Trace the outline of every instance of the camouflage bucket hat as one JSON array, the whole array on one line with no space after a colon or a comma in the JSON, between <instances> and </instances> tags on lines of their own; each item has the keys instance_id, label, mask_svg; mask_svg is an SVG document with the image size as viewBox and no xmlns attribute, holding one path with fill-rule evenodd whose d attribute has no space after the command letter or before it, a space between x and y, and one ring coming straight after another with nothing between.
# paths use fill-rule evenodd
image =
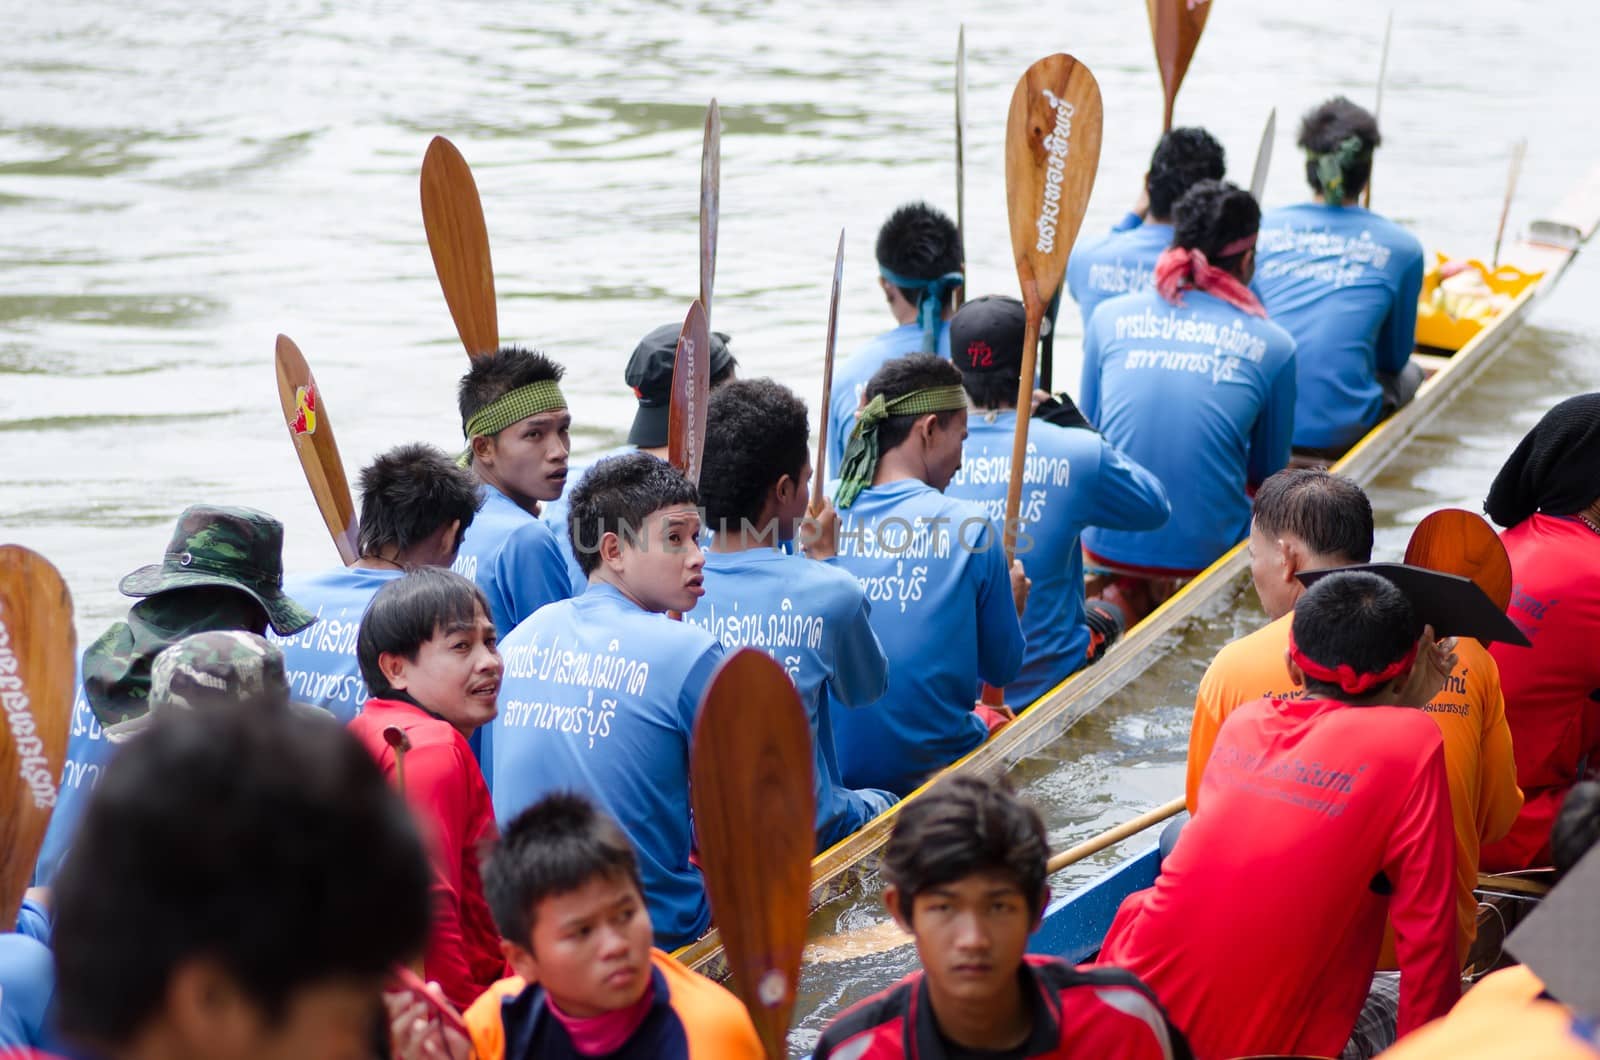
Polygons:
<instances>
[{"instance_id":1,"label":"camouflage bucket hat","mask_svg":"<svg viewBox=\"0 0 1600 1060\"><path fill-rule=\"evenodd\" d=\"M147 712L107 728L104 735L114 743L122 743L151 726L157 717L178 710L216 710L243 704L266 708L290 708L327 717L326 713L301 704L291 704L283 651L260 636L243 630L208 631L187 636L160 653L153 662Z\"/></svg>"},{"instance_id":2,"label":"camouflage bucket hat","mask_svg":"<svg viewBox=\"0 0 1600 1060\"><path fill-rule=\"evenodd\" d=\"M282 593L282 523L266 513L247 508L194 505L182 512L162 562L143 567L127 575L120 584L121 591L127 596L144 597L174 589L213 586L235 588L250 594L264 607L273 630L284 637L310 625L316 618Z\"/></svg>"}]
</instances>

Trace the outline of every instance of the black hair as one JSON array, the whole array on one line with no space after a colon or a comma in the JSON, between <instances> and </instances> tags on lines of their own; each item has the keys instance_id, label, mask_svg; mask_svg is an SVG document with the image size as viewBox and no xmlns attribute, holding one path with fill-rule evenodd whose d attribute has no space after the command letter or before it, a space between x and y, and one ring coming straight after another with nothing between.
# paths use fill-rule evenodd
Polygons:
<instances>
[{"instance_id":1,"label":"black hair","mask_svg":"<svg viewBox=\"0 0 1600 1060\"><path fill-rule=\"evenodd\" d=\"M1297 648L1315 662L1331 668L1346 664L1359 673L1374 673L1384 669L1409 652L1421 636L1423 625L1404 594L1394 584L1373 573L1354 571L1331 574L1315 582L1295 605L1291 630ZM1345 700L1351 698L1338 684L1320 681L1306 675L1306 689L1312 697Z\"/></svg>"},{"instance_id":2,"label":"black hair","mask_svg":"<svg viewBox=\"0 0 1600 1060\"><path fill-rule=\"evenodd\" d=\"M513 390L541 381L560 381L565 371L564 367L542 352L515 346L505 346L493 353L473 358L468 372L461 378L458 388L458 406L463 426L480 410Z\"/></svg>"},{"instance_id":3,"label":"black hair","mask_svg":"<svg viewBox=\"0 0 1600 1060\"><path fill-rule=\"evenodd\" d=\"M375 458L360 474L361 507L359 525L359 547L362 555L377 555L390 546L404 553L447 525L458 520L461 534L470 526L482 498L476 477L441 450L430 445L415 443L398 446Z\"/></svg>"},{"instance_id":4,"label":"black hair","mask_svg":"<svg viewBox=\"0 0 1600 1060\"><path fill-rule=\"evenodd\" d=\"M899 892L899 914L909 925L915 897L931 888L952 883L977 873L995 873L1010 877L1027 900L1031 915L1037 917L1042 908L1049 848L1045 827L1037 811L1016 796L1005 779L954 774L939 781L920 797L906 802L900 809L883 855L882 874Z\"/></svg>"},{"instance_id":5,"label":"black hair","mask_svg":"<svg viewBox=\"0 0 1600 1060\"><path fill-rule=\"evenodd\" d=\"M737 380L712 393L708 407L700 492L709 528L718 533L737 532L745 521L755 524L768 492L783 475L789 475L798 484L808 457L808 413L804 401L782 384L766 378Z\"/></svg>"},{"instance_id":6,"label":"black hair","mask_svg":"<svg viewBox=\"0 0 1600 1060\"><path fill-rule=\"evenodd\" d=\"M625 540L638 540L648 516L668 506L699 505L699 493L695 485L669 463L642 451L611 457L597 462L583 476L569 497L568 531L579 565L585 575L592 573L600 563L599 544L606 533L615 533Z\"/></svg>"},{"instance_id":7,"label":"black hair","mask_svg":"<svg viewBox=\"0 0 1600 1060\"><path fill-rule=\"evenodd\" d=\"M54 887L55 1010L62 1032L105 1049L129 1044L163 1008L173 973L189 960L217 961L272 1024L282 1021L296 991L324 982L350 978L374 980L396 962L420 954L430 928L429 868L414 819L367 751L349 733L282 711L169 712L118 753L99 782Z\"/></svg>"},{"instance_id":8,"label":"black hair","mask_svg":"<svg viewBox=\"0 0 1600 1060\"><path fill-rule=\"evenodd\" d=\"M1173 245L1202 251L1211 264L1233 272L1250 248L1223 255L1223 249L1241 239L1252 236L1258 232L1261 214L1259 206L1249 193L1228 182L1217 180L1204 180L1195 184L1178 200L1173 213L1174 230Z\"/></svg>"},{"instance_id":9,"label":"black hair","mask_svg":"<svg viewBox=\"0 0 1600 1060\"><path fill-rule=\"evenodd\" d=\"M472 581L446 568L420 567L382 586L374 596L363 617L358 630L356 652L360 671L372 697L414 701L402 690L392 689L378 662L381 654L396 654L414 662L422 646L441 630L472 624L479 608L487 618L492 614L482 590Z\"/></svg>"},{"instance_id":10,"label":"black hair","mask_svg":"<svg viewBox=\"0 0 1600 1060\"><path fill-rule=\"evenodd\" d=\"M713 344L717 339L721 339L728 354L726 361L718 368L714 367L709 378L709 388L713 391L727 383L730 379L734 378L739 362L728 346L730 339L725 333L714 333Z\"/></svg>"},{"instance_id":11,"label":"black hair","mask_svg":"<svg viewBox=\"0 0 1600 1060\"><path fill-rule=\"evenodd\" d=\"M515 816L504 829L485 862L483 873L485 894L497 928L503 938L529 949L538 906L547 898L574 892L595 878L630 880L643 893L636 856L631 843L616 822L586 797L572 792L556 792L544 797Z\"/></svg>"},{"instance_id":12,"label":"black hair","mask_svg":"<svg viewBox=\"0 0 1600 1060\"><path fill-rule=\"evenodd\" d=\"M1014 408L1017 402L1019 378L1003 372L994 371L977 373L962 371L962 384L971 402L981 409Z\"/></svg>"},{"instance_id":13,"label":"black hair","mask_svg":"<svg viewBox=\"0 0 1600 1060\"><path fill-rule=\"evenodd\" d=\"M1361 140L1362 148L1358 157L1344 167L1344 199L1356 198L1365 187L1370 177L1373 151L1382 141L1375 115L1343 96L1338 96L1315 107L1303 116L1297 143L1309 156L1305 164L1306 179L1312 190L1320 194L1325 191L1317 173L1317 156L1336 151L1342 142L1353 136Z\"/></svg>"},{"instance_id":14,"label":"black hair","mask_svg":"<svg viewBox=\"0 0 1600 1060\"><path fill-rule=\"evenodd\" d=\"M1223 146L1204 129L1195 127L1173 129L1162 136L1152 155L1147 180L1147 186L1150 216L1154 219L1166 220L1171 218L1174 206L1190 187L1202 180L1221 180L1225 174L1226 160Z\"/></svg>"},{"instance_id":15,"label":"black hair","mask_svg":"<svg viewBox=\"0 0 1600 1060\"><path fill-rule=\"evenodd\" d=\"M1299 538L1316 554L1342 559L1348 565L1369 563L1374 542L1374 520L1370 501L1362 489L1350 478L1318 468L1285 468L1268 477L1256 491L1252 513L1255 525L1270 537L1289 532Z\"/></svg>"},{"instance_id":16,"label":"black hair","mask_svg":"<svg viewBox=\"0 0 1600 1060\"><path fill-rule=\"evenodd\" d=\"M1552 828L1550 843L1556 879L1560 880L1600 842L1600 782L1585 780L1577 783L1570 789L1564 799Z\"/></svg>"},{"instance_id":17,"label":"black hair","mask_svg":"<svg viewBox=\"0 0 1600 1060\"><path fill-rule=\"evenodd\" d=\"M915 354L886 362L869 378L864 391L864 398L869 401L880 394L887 399L893 399L920 389L964 384L962 374L949 359L931 354ZM891 415L880 424L877 433L879 453L888 452L903 443L909 437L918 415ZM947 426L956 414L955 409L935 414L940 428Z\"/></svg>"},{"instance_id":18,"label":"black hair","mask_svg":"<svg viewBox=\"0 0 1600 1060\"><path fill-rule=\"evenodd\" d=\"M942 212L923 202L915 202L898 207L879 229L875 249L876 260L881 267L908 279L933 279L961 269L964 256L958 231L953 221ZM897 288L913 307L920 303L922 295L918 289ZM944 309L951 308L954 290L945 293Z\"/></svg>"}]
</instances>

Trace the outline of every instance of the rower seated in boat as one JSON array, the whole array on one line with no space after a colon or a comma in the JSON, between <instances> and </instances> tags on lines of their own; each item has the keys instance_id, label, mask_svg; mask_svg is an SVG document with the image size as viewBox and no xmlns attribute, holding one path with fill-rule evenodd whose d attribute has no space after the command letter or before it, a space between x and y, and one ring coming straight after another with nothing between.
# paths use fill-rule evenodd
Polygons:
<instances>
[{"instance_id":1,"label":"rower seated in boat","mask_svg":"<svg viewBox=\"0 0 1600 1060\"><path fill-rule=\"evenodd\" d=\"M1108 234L1094 241L1079 241L1072 250L1066 275L1067 288L1078 306L1085 331L1097 306L1107 298L1148 288L1157 261L1172 243L1174 205L1193 185L1203 180L1221 180L1225 175L1224 147L1202 128L1175 128L1164 134L1152 154L1136 208L1119 221Z\"/></svg>"},{"instance_id":2,"label":"rower seated in boat","mask_svg":"<svg viewBox=\"0 0 1600 1060\"><path fill-rule=\"evenodd\" d=\"M1491 518L1507 528L1501 536L1511 561L1514 589L1508 614L1533 644L1528 648L1496 644L1491 651L1501 671L1520 784L1528 798L1508 837L1484 850L1484 866L1497 872L1549 865L1548 835L1556 812L1571 785L1600 769L1600 553L1600 392L1576 396L1554 406L1524 438L1495 478L1484 507Z\"/></svg>"},{"instance_id":3,"label":"rower seated in boat","mask_svg":"<svg viewBox=\"0 0 1600 1060\"><path fill-rule=\"evenodd\" d=\"M591 467L571 494L569 532L590 580L585 594L540 609L504 638L500 645L506 667L500 702L487 745L493 750L495 816L503 823L554 790L574 791L592 798L614 816L639 853L644 890L659 946L672 949L696 940L709 926L710 911L700 870L691 859L693 843L688 774L690 740L699 705L724 650L714 636L693 625L668 619L666 611L691 612L703 593L698 490L667 462L641 452L608 458Z\"/></svg>"},{"instance_id":4,"label":"rower seated in boat","mask_svg":"<svg viewBox=\"0 0 1600 1060\"><path fill-rule=\"evenodd\" d=\"M1188 754L1187 800L1191 814L1199 807L1204 774L1223 725L1234 710L1262 698L1298 699L1308 694L1292 681L1288 653L1294 607L1306 590L1298 575L1304 571L1343 567L1370 562L1374 535L1372 509L1367 496L1352 480L1319 469L1295 468L1276 472L1255 495L1249 544L1252 577L1262 605L1272 622L1223 648L1208 668L1198 688ZM1455 865L1458 954L1464 960L1477 934L1478 899L1474 895L1482 846L1504 837L1522 806L1498 670L1487 646L1464 636L1455 644L1458 661L1443 687L1424 707L1442 734L1455 831ZM1379 966L1394 968L1393 937L1389 937Z\"/></svg>"},{"instance_id":5,"label":"rower seated in boat","mask_svg":"<svg viewBox=\"0 0 1600 1060\"><path fill-rule=\"evenodd\" d=\"M897 326L875 337L836 368L830 398L828 444L828 475L838 478L842 461L868 381L888 361L920 352L949 357L950 350L947 324L954 309L954 293L962 284L963 247L956 225L947 215L924 202L902 205L882 225L876 238L875 255L879 270L878 285Z\"/></svg>"},{"instance_id":6,"label":"rower seated in boat","mask_svg":"<svg viewBox=\"0 0 1600 1060\"><path fill-rule=\"evenodd\" d=\"M1017 531L1018 553L1036 576L1023 619L1026 648L1021 674L1005 689L1006 699L1019 710L1101 655L1121 631L1121 613L1097 599L1086 610L1080 535L1087 526L1135 531L1159 528L1171 514L1166 490L1151 472L1136 464L1089 427L1069 428L1035 418L1028 426L1028 445ZM950 322L952 350L970 405L962 464L948 486L946 495L978 504L995 523L1003 523L1010 480L1025 327L1024 307L1016 298L989 296L967 301Z\"/></svg>"},{"instance_id":7,"label":"rower seated in boat","mask_svg":"<svg viewBox=\"0 0 1600 1060\"><path fill-rule=\"evenodd\" d=\"M885 694L889 679L888 661L870 621L871 608L862 585L850 573L822 560L833 556L836 519L827 501L816 522L805 522L812 473L806 404L789 389L769 379L735 381L713 393L708 407L701 496L712 541L706 557L704 598L683 619L707 629L728 649L752 645L770 653L786 670L805 704L812 731L816 803L816 846L819 851L846 837L897 801L893 793L876 789L853 790L843 785L830 713L835 704L851 710L868 708ZM795 555L784 549L798 541L808 555Z\"/></svg>"},{"instance_id":8,"label":"rower seated in boat","mask_svg":"<svg viewBox=\"0 0 1600 1060\"><path fill-rule=\"evenodd\" d=\"M1209 565L1249 532L1249 490L1288 463L1293 425L1295 348L1293 338L1271 321L1250 289L1259 210L1249 193L1224 182L1202 181L1176 204L1174 239L1155 270L1154 288L1109 299L1096 310L1085 337L1080 400L1084 413L1112 445L1161 479L1172 501L1172 518L1159 530L1138 532L1090 527L1082 536L1089 568L1115 582L1105 596L1121 605L1131 625L1179 583Z\"/></svg>"},{"instance_id":9,"label":"rower seated in boat","mask_svg":"<svg viewBox=\"0 0 1600 1060\"><path fill-rule=\"evenodd\" d=\"M1297 344L1297 393L1294 422L1294 448L1314 458L1329 459L1339 456L1385 416L1412 399L1422 379L1421 368L1410 360L1424 267L1422 247L1413 234L1358 204L1370 176L1374 151L1381 141L1375 116L1341 96L1312 109L1302 120L1298 143L1306 152L1305 174L1313 195L1311 202L1275 209L1262 216L1255 285L1272 319L1291 333Z\"/></svg>"},{"instance_id":10,"label":"rower seated in boat","mask_svg":"<svg viewBox=\"0 0 1600 1060\"><path fill-rule=\"evenodd\" d=\"M1153 988L1200 1058L1221 1058L1257 1054L1338 1055L1350 1037L1373 981L1386 918L1395 925L1401 978L1398 1024L1402 1035L1449 1010L1460 990L1455 907L1455 852L1443 742L1438 728L1422 711L1454 664L1449 642L1435 643L1398 587L1372 573L1338 573L1319 581L1299 599L1290 629L1291 674L1307 689L1304 699L1261 699L1237 708L1223 725L1203 777L1198 810L1183 829L1154 886L1125 899L1106 937L1099 959L1133 972Z\"/></svg>"},{"instance_id":11,"label":"rower seated in boat","mask_svg":"<svg viewBox=\"0 0 1600 1060\"><path fill-rule=\"evenodd\" d=\"M1134 976L1120 969L1075 967L1053 957L1025 954L1029 937L1039 923L1047 900L1047 835L1038 813L1010 792L1004 781L961 775L944 778L900 811L883 857L884 902L891 915L915 940L921 970L845 1011L824 1031L814 1054L816 1060L938 1060L974 1057L1173 1060L1189 1056L1185 1043L1147 987Z\"/></svg>"},{"instance_id":12,"label":"rower seated in boat","mask_svg":"<svg viewBox=\"0 0 1600 1060\"><path fill-rule=\"evenodd\" d=\"M1008 571L1001 534L982 509L943 494L961 463L969 411L960 373L947 358L915 355L888 362L867 383L864 405L854 427L835 494L840 519L838 565L858 578L872 607L870 621L889 659L889 688L884 698L870 709L852 710L836 702L830 709L843 781L850 788L881 788L902 796L985 740L993 722L973 710L980 681L1001 688L1018 674L1025 644L1019 618L1027 601L1028 583L1019 560Z\"/></svg>"},{"instance_id":13,"label":"rower seated in boat","mask_svg":"<svg viewBox=\"0 0 1600 1060\"><path fill-rule=\"evenodd\" d=\"M361 556L351 565L285 577L284 591L317 616L315 624L287 637L272 636L285 655L291 687L298 701L327 709L341 723L348 723L360 710L367 696L356 654L356 630L378 589L413 569L431 566L448 567L454 562L462 536L472 523L482 496L476 477L440 450L423 444L408 444L387 451L362 470L359 482L361 497L358 546Z\"/></svg>"}]
</instances>

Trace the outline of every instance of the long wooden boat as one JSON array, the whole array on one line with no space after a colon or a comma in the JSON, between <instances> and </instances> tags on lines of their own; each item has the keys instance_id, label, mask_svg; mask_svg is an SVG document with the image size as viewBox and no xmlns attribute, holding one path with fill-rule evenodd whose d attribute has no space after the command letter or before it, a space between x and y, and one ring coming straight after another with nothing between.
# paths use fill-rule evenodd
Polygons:
<instances>
[{"instance_id":1,"label":"long wooden boat","mask_svg":"<svg viewBox=\"0 0 1600 1060\"><path fill-rule=\"evenodd\" d=\"M1580 182L1555 211L1532 224L1525 238L1506 248L1490 280L1508 298L1489 319L1478 321L1441 319L1432 303L1431 286L1424 288L1427 328L1437 327L1437 334L1425 333L1416 355L1429 374L1411 403L1377 425L1333 466L1337 471L1367 485L1452 396L1479 376L1504 348L1536 303L1553 288L1600 223L1600 170L1599 166ZM997 774L1044 749L1171 649L1185 623L1227 605L1248 562L1242 543L1224 555L1138 624L1097 663L1072 675L1039 698L992 738L947 768L944 773ZM814 858L811 909L848 893L876 871L879 854L893 826L897 810L928 788L925 783L898 805ZM694 969L719 979L726 974L715 929L674 955Z\"/></svg>"}]
</instances>

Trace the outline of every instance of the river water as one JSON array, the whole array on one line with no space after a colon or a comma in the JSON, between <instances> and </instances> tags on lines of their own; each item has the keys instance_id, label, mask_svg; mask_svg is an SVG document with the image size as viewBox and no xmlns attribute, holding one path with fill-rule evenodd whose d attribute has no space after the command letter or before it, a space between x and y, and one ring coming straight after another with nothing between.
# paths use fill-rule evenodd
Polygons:
<instances>
[{"instance_id":1,"label":"river water","mask_svg":"<svg viewBox=\"0 0 1600 1060\"><path fill-rule=\"evenodd\" d=\"M816 404L832 251L841 225L848 232L841 352L889 326L871 266L875 228L897 203L919 197L954 210L951 78L957 23L968 23L967 233L971 293L1015 291L1004 209L1002 140L1014 80L1046 50L1070 50L1096 72L1105 100L1104 154L1085 230L1099 232L1130 205L1159 127L1161 101L1142 4L886 3L832 12L807 3L598 1L583 4L210 2L13 4L0 56L0 533L45 552L69 578L82 637L93 636L126 607L115 580L160 554L177 511L196 500L258 506L284 519L291 570L336 562L279 419L271 353L278 331L296 339L315 371L350 470L399 441L460 442L452 386L466 363L433 276L418 207L418 167L430 136L448 134L475 167L494 250L503 338L541 346L568 365L579 455L618 443L632 415L621 369L639 335L682 316L697 287L697 176L705 103L716 95L724 112L722 219L713 326L730 333L744 374L772 374ZM1600 156L1588 135L1599 82L1584 33L1593 12L1584 0L1463 0L1397 8L1374 201L1440 250L1488 254L1513 141L1530 141L1511 229L1553 204ZM1178 105L1178 121L1207 124L1228 147L1236 178L1245 183L1269 106L1280 110L1268 206L1303 196L1295 116L1336 91L1371 102L1387 4L1355 0L1331 8L1262 0L1225 0L1213 14ZM1375 490L1382 553L1398 553L1410 523L1444 503L1476 507L1500 459L1545 406L1600 383L1591 335L1600 323L1600 260L1580 261L1498 364L1383 475ZM1261 619L1244 586L1237 607L1189 631L1176 652L1021 773L1048 811L1055 842L1077 839L1177 793L1192 689L1213 648ZM795 1044L807 1045L825 1015L907 965L900 954L809 970ZM1076 380L1076 314L1066 311L1060 379ZM870 898L847 908L847 918L867 919Z\"/></svg>"}]
</instances>

